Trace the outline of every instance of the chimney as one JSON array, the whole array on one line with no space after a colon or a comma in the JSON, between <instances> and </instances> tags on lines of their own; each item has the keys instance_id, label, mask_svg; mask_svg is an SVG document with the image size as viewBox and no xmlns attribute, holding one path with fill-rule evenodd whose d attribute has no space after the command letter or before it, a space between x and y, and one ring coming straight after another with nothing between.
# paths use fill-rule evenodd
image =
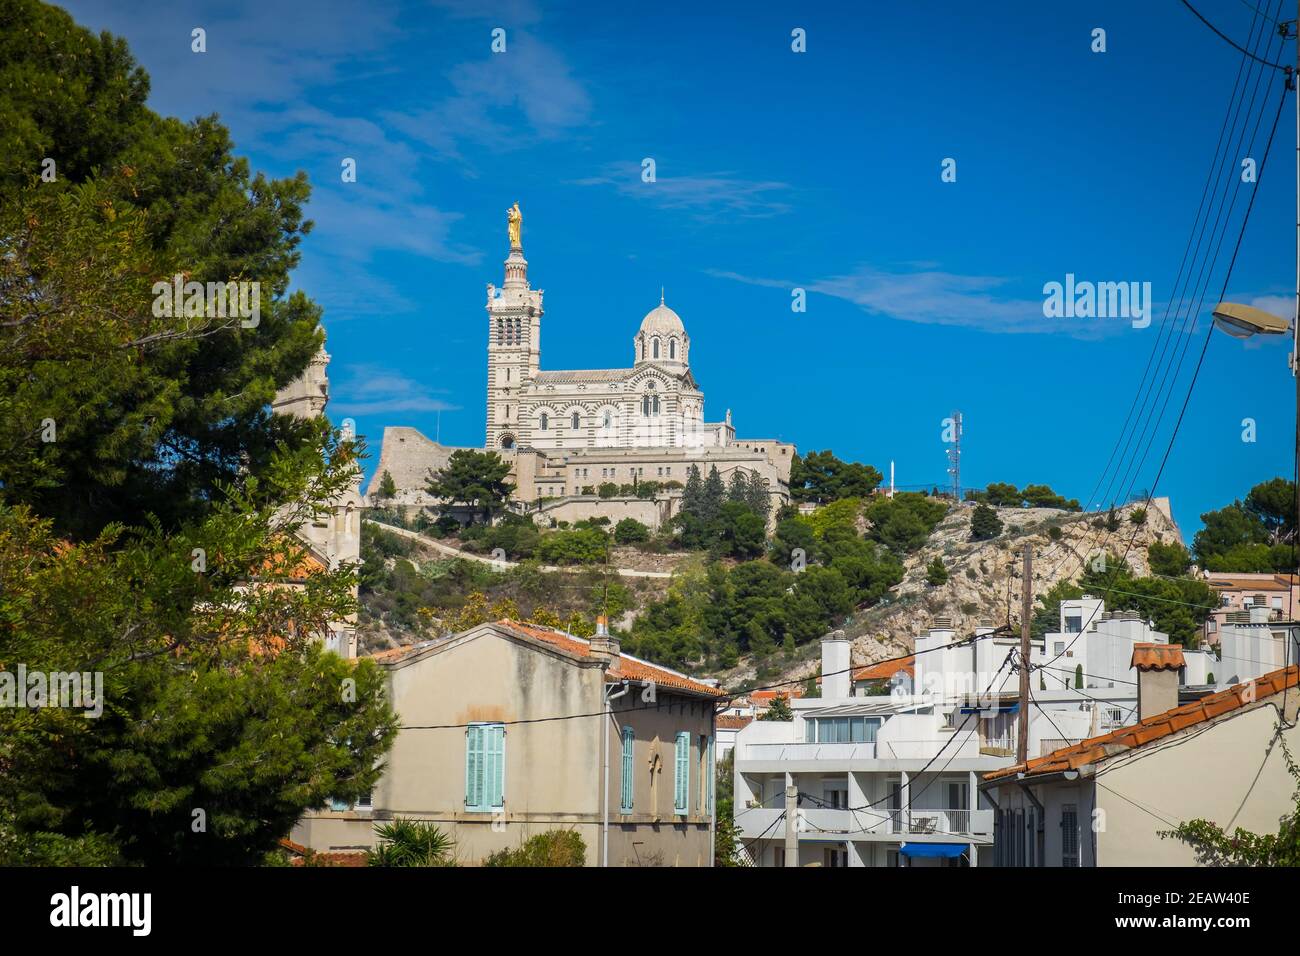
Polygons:
<instances>
[{"instance_id":1,"label":"chimney","mask_svg":"<svg viewBox=\"0 0 1300 956\"><path fill-rule=\"evenodd\" d=\"M851 696L851 644L842 630L836 630L822 639L821 643L822 661L822 696L826 699L844 699Z\"/></svg>"},{"instance_id":2,"label":"chimney","mask_svg":"<svg viewBox=\"0 0 1300 956\"><path fill-rule=\"evenodd\" d=\"M599 615L596 620L596 632L588 641L590 657L602 659L612 664L617 662L621 653L620 641L611 635L608 628L607 619L604 615Z\"/></svg>"},{"instance_id":3,"label":"chimney","mask_svg":"<svg viewBox=\"0 0 1300 956\"><path fill-rule=\"evenodd\" d=\"M1185 661L1181 646L1176 644L1139 643L1134 645L1131 661L1131 666L1137 669L1138 700L1138 722L1177 707L1180 675L1185 665Z\"/></svg>"}]
</instances>

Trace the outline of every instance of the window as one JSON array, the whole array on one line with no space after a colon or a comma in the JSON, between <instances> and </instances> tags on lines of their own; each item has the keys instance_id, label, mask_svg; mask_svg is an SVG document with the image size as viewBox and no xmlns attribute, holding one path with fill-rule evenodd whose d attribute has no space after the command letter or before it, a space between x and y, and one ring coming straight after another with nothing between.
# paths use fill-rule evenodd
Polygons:
<instances>
[{"instance_id":1,"label":"window","mask_svg":"<svg viewBox=\"0 0 1300 956\"><path fill-rule=\"evenodd\" d=\"M842 868L847 867L847 852L844 848L826 847L824 850L824 866Z\"/></svg>"},{"instance_id":2,"label":"window","mask_svg":"<svg viewBox=\"0 0 1300 956\"><path fill-rule=\"evenodd\" d=\"M875 742L882 718L848 717L810 718L805 721L805 743L858 743Z\"/></svg>"},{"instance_id":3,"label":"window","mask_svg":"<svg viewBox=\"0 0 1300 956\"><path fill-rule=\"evenodd\" d=\"M467 728L466 785L465 807L468 812L487 812L504 807L504 746L505 728L503 724L474 723Z\"/></svg>"},{"instance_id":4,"label":"window","mask_svg":"<svg viewBox=\"0 0 1300 956\"><path fill-rule=\"evenodd\" d=\"M580 426L580 422L579 413L575 412L571 415L571 424L573 429L578 429Z\"/></svg>"},{"instance_id":5,"label":"window","mask_svg":"<svg viewBox=\"0 0 1300 956\"><path fill-rule=\"evenodd\" d=\"M544 431L548 429L548 416L545 412L540 415L539 424L540 430Z\"/></svg>"},{"instance_id":6,"label":"window","mask_svg":"<svg viewBox=\"0 0 1300 956\"><path fill-rule=\"evenodd\" d=\"M1054 642L1054 652L1055 656L1059 657L1063 655L1065 651L1065 642L1061 641Z\"/></svg>"},{"instance_id":7,"label":"window","mask_svg":"<svg viewBox=\"0 0 1300 956\"><path fill-rule=\"evenodd\" d=\"M784 847L779 846L773 848L773 863L774 867L781 868L785 867L785 854Z\"/></svg>"},{"instance_id":8,"label":"window","mask_svg":"<svg viewBox=\"0 0 1300 956\"><path fill-rule=\"evenodd\" d=\"M670 340L669 347L669 355L670 359L676 359L676 342L675 338Z\"/></svg>"},{"instance_id":9,"label":"window","mask_svg":"<svg viewBox=\"0 0 1300 956\"><path fill-rule=\"evenodd\" d=\"M1077 806L1073 804L1064 804L1062 808L1061 826L1062 830L1062 867L1079 867L1079 839Z\"/></svg>"},{"instance_id":10,"label":"window","mask_svg":"<svg viewBox=\"0 0 1300 956\"><path fill-rule=\"evenodd\" d=\"M678 733L676 737L675 758L675 790L674 811L675 815L684 816L688 814L689 804L689 763L690 737L689 733L683 731Z\"/></svg>"},{"instance_id":11,"label":"window","mask_svg":"<svg viewBox=\"0 0 1300 956\"><path fill-rule=\"evenodd\" d=\"M605 410L603 416L603 427L607 429L612 426L612 414L610 410Z\"/></svg>"},{"instance_id":12,"label":"window","mask_svg":"<svg viewBox=\"0 0 1300 956\"><path fill-rule=\"evenodd\" d=\"M658 338L652 340L653 359L658 359L660 356L660 342Z\"/></svg>"},{"instance_id":13,"label":"window","mask_svg":"<svg viewBox=\"0 0 1300 956\"><path fill-rule=\"evenodd\" d=\"M634 746L634 729L630 726L623 726L622 731L622 772L620 812L626 814L631 813L633 806L633 795L634 787L633 768Z\"/></svg>"},{"instance_id":14,"label":"window","mask_svg":"<svg viewBox=\"0 0 1300 956\"><path fill-rule=\"evenodd\" d=\"M1079 633L1082 628L1082 619L1081 615L1078 616L1070 615L1065 617L1065 631L1069 633Z\"/></svg>"}]
</instances>

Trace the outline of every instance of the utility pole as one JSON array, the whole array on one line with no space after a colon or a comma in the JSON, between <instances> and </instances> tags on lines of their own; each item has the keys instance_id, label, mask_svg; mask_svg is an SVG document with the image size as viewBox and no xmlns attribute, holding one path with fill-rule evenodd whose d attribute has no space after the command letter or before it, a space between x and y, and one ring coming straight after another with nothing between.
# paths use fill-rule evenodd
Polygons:
<instances>
[{"instance_id":1,"label":"utility pole","mask_svg":"<svg viewBox=\"0 0 1300 956\"><path fill-rule=\"evenodd\" d=\"M1033 595L1032 568L1032 547L1027 540L1023 546L1022 614L1020 652L1019 685L1019 729L1017 751L1017 762L1023 765L1027 762L1029 732L1030 631Z\"/></svg>"},{"instance_id":2,"label":"utility pole","mask_svg":"<svg viewBox=\"0 0 1300 956\"><path fill-rule=\"evenodd\" d=\"M788 783L785 790L785 867L798 867L797 807L798 788L792 783Z\"/></svg>"}]
</instances>

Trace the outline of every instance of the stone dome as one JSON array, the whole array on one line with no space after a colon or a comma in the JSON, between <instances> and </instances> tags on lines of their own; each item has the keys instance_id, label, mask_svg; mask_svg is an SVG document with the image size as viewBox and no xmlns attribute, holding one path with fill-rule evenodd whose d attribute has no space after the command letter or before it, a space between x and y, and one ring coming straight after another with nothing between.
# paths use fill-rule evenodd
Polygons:
<instances>
[{"instance_id":1,"label":"stone dome","mask_svg":"<svg viewBox=\"0 0 1300 956\"><path fill-rule=\"evenodd\" d=\"M652 310L644 317L640 326L640 332L644 334L651 334L656 333L666 336L676 334L681 336L685 334L684 324L676 312L665 306L661 300L660 304Z\"/></svg>"}]
</instances>

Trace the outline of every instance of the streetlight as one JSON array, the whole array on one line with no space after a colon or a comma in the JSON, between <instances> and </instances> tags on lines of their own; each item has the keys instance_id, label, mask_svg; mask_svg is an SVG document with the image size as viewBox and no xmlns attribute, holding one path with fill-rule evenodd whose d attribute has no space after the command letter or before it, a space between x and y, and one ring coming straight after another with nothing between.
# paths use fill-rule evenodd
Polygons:
<instances>
[{"instance_id":1,"label":"streetlight","mask_svg":"<svg viewBox=\"0 0 1300 956\"><path fill-rule=\"evenodd\" d=\"M1286 333L1290 328L1290 324L1285 320L1261 309L1237 303L1221 302L1213 310L1215 324L1219 329L1236 338L1243 339L1256 334L1270 335Z\"/></svg>"}]
</instances>

